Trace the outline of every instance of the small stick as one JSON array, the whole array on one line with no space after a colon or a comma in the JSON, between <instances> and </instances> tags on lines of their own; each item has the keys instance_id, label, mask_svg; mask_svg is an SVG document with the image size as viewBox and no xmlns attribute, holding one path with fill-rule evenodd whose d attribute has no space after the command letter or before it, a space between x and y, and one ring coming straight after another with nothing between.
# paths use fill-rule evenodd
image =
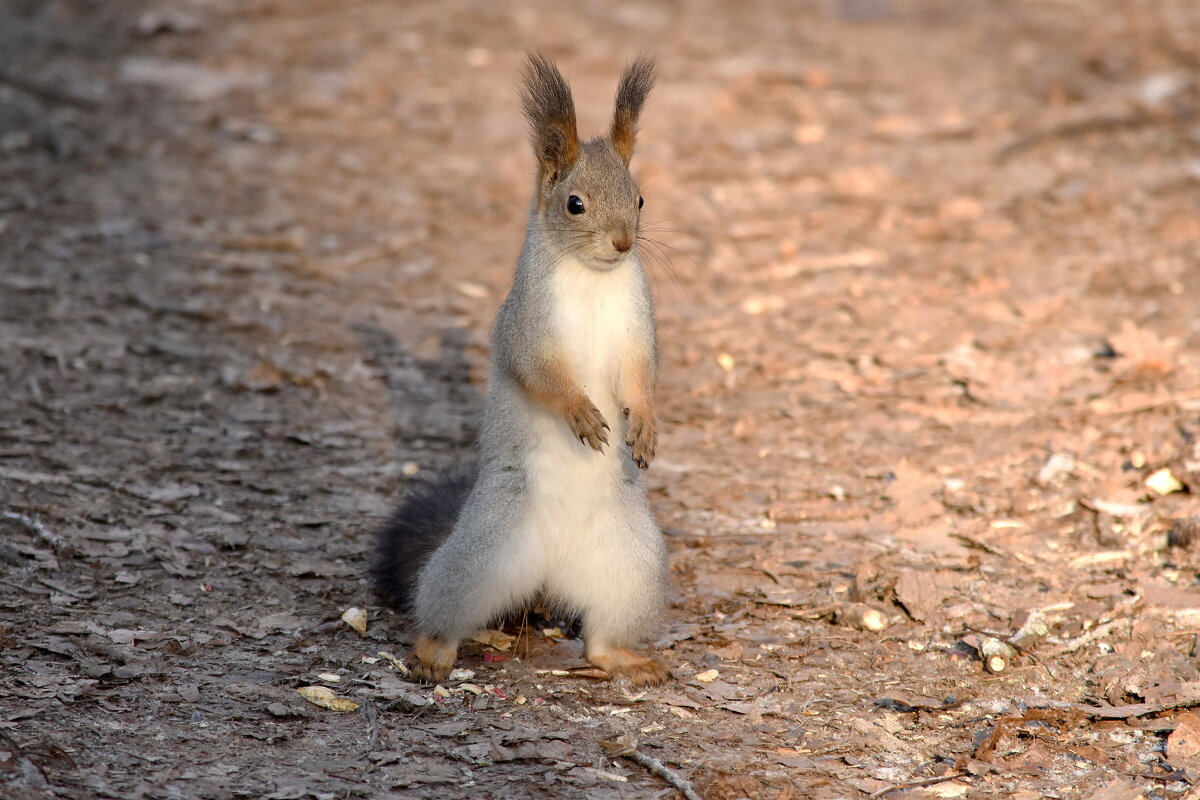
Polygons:
<instances>
[{"instance_id":1,"label":"small stick","mask_svg":"<svg viewBox=\"0 0 1200 800\"><path fill-rule=\"evenodd\" d=\"M378 743L380 738L380 731L377 712L375 705L370 699L365 699L363 706L370 730L370 737L365 750L359 759L367 757L374 750Z\"/></svg>"},{"instance_id":2,"label":"small stick","mask_svg":"<svg viewBox=\"0 0 1200 800\"><path fill-rule=\"evenodd\" d=\"M662 761L646 754L638 750L636 741L627 736L622 736L614 741L605 741L599 742L610 758L624 757L628 758L658 777L677 790L688 800L702 800L688 781L665 765Z\"/></svg>"},{"instance_id":3,"label":"small stick","mask_svg":"<svg viewBox=\"0 0 1200 800\"><path fill-rule=\"evenodd\" d=\"M868 800L876 800L894 792L901 791L933 785L943 782L967 776L968 773L960 771L946 775L898 785L894 786L874 792L868 795Z\"/></svg>"},{"instance_id":4,"label":"small stick","mask_svg":"<svg viewBox=\"0 0 1200 800\"><path fill-rule=\"evenodd\" d=\"M1016 650L1006 643L994 638L988 637L983 639L980 648L980 652L984 668L988 672L992 674L1000 674L1006 670L1017 654Z\"/></svg>"},{"instance_id":5,"label":"small stick","mask_svg":"<svg viewBox=\"0 0 1200 800\"><path fill-rule=\"evenodd\" d=\"M1097 115L1062 123L1043 129L1035 130L1012 141L997 152L994 160L1001 165L1016 155L1055 139L1064 139L1081 136L1094 132L1108 132L1139 127L1156 122L1152 116L1142 113L1133 113L1120 115Z\"/></svg>"},{"instance_id":6,"label":"small stick","mask_svg":"<svg viewBox=\"0 0 1200 800\"><path fill-rule=\"evenodd\" d=\"M99 103L95 100L49 86L43 85L6 71L0 71L0 84L5 84L27 95L48 101L86 110L98 107Z\"/></svg>"},{"instance_id":7,"label":"small stick","mask_svg":"<svg viewBox=\"0 0 1200 800\"><path fill-rule=\"evenodd\" d=\"M1120 623L1129 623L1129 619L1118 619L1097 626L1088 632L1063 644L1050 655L1055 657L1076 651L1108 635L1110 631Z\"/></svg>"},{"instance_id":8,"label":"small stick","mask_svg":"<svg viewBox=\"0 0 1200 800\"><path fill-rule=\"evenodd\" d=\"M33 594L48 596L52 594L51 590L47 589L43 590L35 587L26 586L10 581L4 579L0 579L0 585L4 585Z\"/></svg>"},{"instance_id":9,"label":"small stick","mask_svg":"<svg viewBox=\"0 0 1200 800\"><path fill-rule=\"evenodd\" d=\"M1182 403L1200 399L1200 392L1185 392L1176 394L1169 394L1146 401L1126 406L1118 404L1112 407L1095 409L1095 413L1101 417L1129 414L1135 414L1144 411L1152 410L1165 405Z\"/></svg>"},{"instance_id":10,"label":"small stick","mask_svg":"<svg viewBox=\"0 0 1200 800\"><path fill-rule=\"evenodd\" d=\"M1049 634L1049 621L1044 611L1040 609L1034 609L1029 613L1025 622L1013 636L1009 638L1008 643L1019 650L1028 651L1037 642Z\"/></svg>"},{"instance_id":11,"label":"small stick","mask_svg":"<svg viewBox=\"0 0 1200 800\"><path fill-rule=\"evenodd\" d=\"M1024 624L1014 634L1004 641L987 634L980 647L984 667L990 674L1001 674L1019 654L1024 654L1034 658L1031 650L1033 645L1049 634L1049 623L1045 613L1040 609L1034 609L1029 614Z\"/></svg>"},{"instance_id":12,"label":"small stick","mask_svg":"<svg viewBox=\"0 0 1200 800\"><path fill-rule=\"evenodd\" d=\"M11 511L0 512L0 517L19 523L30 531L36 534L38 538L50 545L56 552L67 546L63 539L49 530L39 521L27 515Z\"/></svg>"},{"instance_id":13,"label":"small stick","mask_svg":"<svg viewBox=\"0 0 1200 800\"><path fill-rule=\"evenodd\" d=\"M1030 711L1041 709L1063 712L1070 712L1097 719L1121 719L1126 720L1181 708L1188 708L1200 706L1200 694L1176 696L1171 699L1152 703L1142 703L1119 706L1091 706L1079 703L1071 703L1039 699L1026 701Z\"/></svg>"}]
</instances>

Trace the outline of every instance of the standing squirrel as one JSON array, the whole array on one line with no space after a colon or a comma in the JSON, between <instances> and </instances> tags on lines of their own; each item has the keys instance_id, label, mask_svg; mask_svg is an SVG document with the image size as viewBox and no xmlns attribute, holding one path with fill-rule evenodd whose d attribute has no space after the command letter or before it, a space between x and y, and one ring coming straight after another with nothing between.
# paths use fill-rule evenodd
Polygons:
<instances>
[{"instance_id":1,"label":"standing squirrel","mask_svg":"<svg viewBox=\"0 0 1200 800\"><path fill-rule=\"evenodd\" d=\"M668 583L666 547L649 505L643 473L654 457L657 438L654 404L658 357L652 296L636 247L643 199L629 170L638 118L655 78L654 60L639 56L621 76L609 135L580 142L572 94L552 60L532 53L525 66L522 97L538 165L529 221L512 288L495 319L478 464L441 475L408 498L381 532L374 572L376 590L386 602L407 610L418 628L415 675L430 682L444 679L454 665L459 641L539 598L552 608L580 616L587 660L614 677L626 677L635 685L662 683L670 674L662 662L629 649L654 626L665 604Z\"/></svg>"}]
</instances>

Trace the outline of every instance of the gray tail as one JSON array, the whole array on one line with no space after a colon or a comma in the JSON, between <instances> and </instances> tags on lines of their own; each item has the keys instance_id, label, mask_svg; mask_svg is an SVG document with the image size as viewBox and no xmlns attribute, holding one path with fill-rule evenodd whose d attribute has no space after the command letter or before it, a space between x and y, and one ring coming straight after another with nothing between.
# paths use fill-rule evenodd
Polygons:
<instances>
[{"instance_id":1,"label":"gray tail","mask_svg":"<svg viewBox=\"0 0 1200 800\"><path fill-rule=\"evenodd\" d=\"M462 508L477 478L479 465L474 463L440 472L429 482L417 488L404 500L378 534L372 574L375 591L386 605L410 612L420 570L433 553L452 532Z\"/></svg>"}]
</instances>

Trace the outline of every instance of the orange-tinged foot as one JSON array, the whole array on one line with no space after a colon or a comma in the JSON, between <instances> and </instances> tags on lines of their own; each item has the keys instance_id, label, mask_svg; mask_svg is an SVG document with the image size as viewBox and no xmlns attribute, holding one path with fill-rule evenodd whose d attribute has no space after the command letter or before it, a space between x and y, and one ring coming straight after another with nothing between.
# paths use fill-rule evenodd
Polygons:
<instances>
[{"instance_id":1,"label":"orange-tinged foot","mask_svg":"<svg viewBox=\"0 0 1200 800\"><path fill-rule=\"evenodd\" d=\"M452 669L457 656L457 644L443 641L422 635L418 639L413 651L416 662L412 668L412 673L415 678L423 682L437 683L445 680Z\"/></svg>"},{"instance_id":2,"label":"orange-tinged foot","mask_svg":"<svg viewBox=\"0 0 1200 800\"><path fill-rule=\"evenodd\" d=\"M656 658L640 655L626 648L613 648L588 654L588 660L594 665L605 671L614 679L625 678L634 686L648 686L662 684L671 678L671 673L663 663Z\"/></svg>"}]
</instances>

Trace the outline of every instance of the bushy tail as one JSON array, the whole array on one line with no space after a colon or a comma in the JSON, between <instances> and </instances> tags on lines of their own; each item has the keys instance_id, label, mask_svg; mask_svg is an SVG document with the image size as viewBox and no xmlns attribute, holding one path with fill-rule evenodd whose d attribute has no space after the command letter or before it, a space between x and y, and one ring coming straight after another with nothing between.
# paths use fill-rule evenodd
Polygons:
<instances>
[{"instance_id":1,"label":"bushy tail","mask_svg":"<svg viewBox=\"0 0 1200 800\"><path fill-rule=\"evenodd\" d=\"M385 604L410 612L420 569L451 532L478 474L478 464L471 464L440 472L429 482L413 491L396 510L379 533L372 573L375 590Z\"/></svg>"}]
</instances>

